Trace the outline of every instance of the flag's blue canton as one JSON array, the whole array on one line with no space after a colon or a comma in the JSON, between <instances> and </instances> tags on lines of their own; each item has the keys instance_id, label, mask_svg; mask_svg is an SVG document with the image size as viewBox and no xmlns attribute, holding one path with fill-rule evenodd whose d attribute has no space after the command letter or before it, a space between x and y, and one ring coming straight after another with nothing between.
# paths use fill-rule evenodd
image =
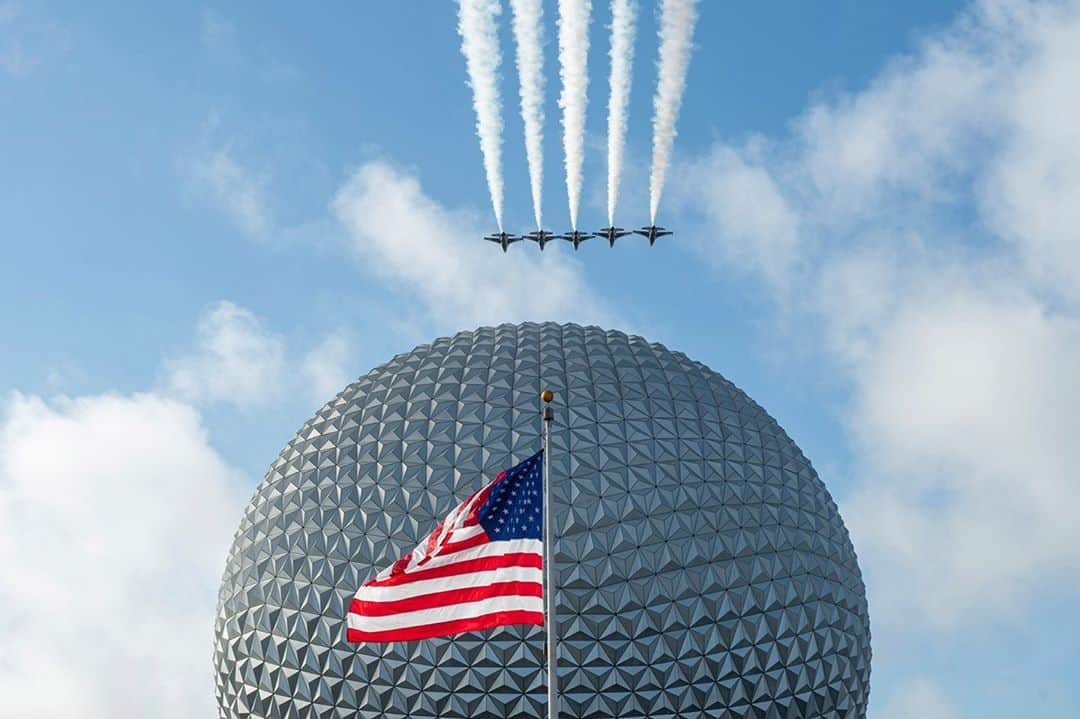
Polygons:
<instances>
[{"instance_id":1,"label":"flag's blue canton","mask_svg":"<svg viewBox=\"0 0 1080 719\"><path fill-rule=\"evenodd\" d=\"M491 541L518 539L542 539L543 514L542 509L543 500L542 489L543 451L541 451L505 472L505 476L493 486L487 500L479 509L478 519Z\"/></svg>"}]
</instances>

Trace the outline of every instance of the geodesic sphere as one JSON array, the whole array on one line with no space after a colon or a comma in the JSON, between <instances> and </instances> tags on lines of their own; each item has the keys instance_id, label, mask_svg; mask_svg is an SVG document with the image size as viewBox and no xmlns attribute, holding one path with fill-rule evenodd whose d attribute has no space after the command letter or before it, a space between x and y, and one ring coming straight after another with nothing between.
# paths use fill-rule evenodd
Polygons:
<instances>
[{"instance_id":1,"label":"geodesic sphere","mask_svg":"<svg viewBox=\"0 0 1080 719\"><path fill-rule=\"evenodd\" d=\"M851 542L830 495L800 450L769 415L724 377L676 352L620 332L550 323L499 326L461 333L403 353L353 383L309 420L272 465L242 518L220 589L214 659L221 717L461 717L544 717L546 707L543 628L518 626L410 643L353 645L346 642L346 614L352 594L369 577L413 548L455 504L503 470L539 449L539 389L555 391L552 454L561 717L864 717L869 687L870 637L864 587Z\"/></svg>"}]
</instances>

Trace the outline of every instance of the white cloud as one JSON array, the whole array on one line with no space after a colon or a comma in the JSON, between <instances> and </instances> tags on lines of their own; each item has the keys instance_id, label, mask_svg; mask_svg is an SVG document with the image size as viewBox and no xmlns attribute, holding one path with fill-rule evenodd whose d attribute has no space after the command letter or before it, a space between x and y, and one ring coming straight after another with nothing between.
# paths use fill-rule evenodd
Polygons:
<instances>
[{"instance_id":1,"label":"white cloud","mask_svg":"<svg viewBox=\"0 0 1080 719\"><path fill-rule=\"evenodd\" d=\"M992 157L978 196L981 214L999 235L1018 245L1028 269L1037 280L1072 300L1080 300L1080 105L1077 79L1080 75L1080 2L1047 5L1018 19L1012 14L1003 20L1022 27L1028 51L1023 61L1005 81L1010 85L1000 93L1005 132L1000 152Z\"/></svg>"},{"instance_id":2,"label":"white cloud","mask_svg":"<svg viewBox=\"0 0 1080 719\"><path fill-rule=\"evenodd\" d=\"M700 206L707 222L715 230L700 241L698 249L713 261L722 264L731 262L764 274L775 287L782 287L798 261L800 217L782 193L777 183L760 162L758 142L754 141L739 151L718 145L702 160L689 166L681 173L683 182L695 189L695 195L709 198Z\"/></svg>"},{"instance_id":3,"label":"white cloud","mask_svg":"<svg viewBox=\"0 0 1080 719\"><path fill-rule=\"evenodd\" d=\"M309 393L314 401L321 403L328 401L347 386L358 374L350 364L350 360L353 353L352 342L344 332L336 332L328 335L300 360L300 371L309 389Z\"/></svg>"},{"instance_id":4,"label":"white cloud","mask_svg":"<svg viewBox=\"0 0 1080 719\"><path fill-rule=\"evenodd\" d=\"M1075 507L1080 506L1080 486L1075 469L1080 463L1080 374L1080 320L1052 315L1038 301L954 283L939 287L906 288L911 293L875 331L864 354L851 356L856 396L849 424L857 446L863 484L842 508L873 584L876 615L884 621L901 622L915 610L936 624L948 625L1022 607L1050 578L1080 589L1080 525L1075 520Z\"/></svg>"},{"instance_id":5,"label":"white cloud","mask_svg":"<svg viewBox=\"0 0 1080 719\"><path fill-rule=\"evenodd\" d=\"M1075 91L1075 78L1080 70L1080 2L978 1L951 26L924 39L915 53L894 60L862 92L814 102L796 122L791 136L771 141L759 137L741 145L718 145L706 160L691 164L679 192L683 206L699 207L707 220L734 231L714 236L729 263L754 272L764 257L766 278L784 284L795 257L822 263L849 251L852 244L875 245L893 241L895 233L986 235L1003 252L1014 252L1041 286L1080 301L1080 231L1080 204L1072 200L1080 193L1080 99ZM958 207L971 207L971 216L958 212Z\"/></svg>"},{"instance_id":6,"label":"white cloud","mask_svg":"<svg viewBox=\"0 0 1080 719\"><path fill-rule=\"evenodd\" d=\"M4 402L0 414L0 558L6 578L0 585L0 715L14 719L48 719L77 716L91 719L130 716L174 718L214 715L210 660L216 589L229 541L243 504L235 473L209 445L196 410L181 403L149 394L128 396L108 395L50 400L16 394Z\"/></svg>"},{"instance_id":7,"label":"white cloud","mask_svg":"<svg viewBox=\"0 0 1080 719\"><path fill-rule=\"evenodd\" d=\"M466 212L446 209L425 194L416 178L384 162L372 162L361 166L338 192L332 205L337 217L348 232L355 252L371 271L403 291L405 299L416 299L418 310L433 317L441 329L459 329L479 324L528 320L570 320L606 324L609 311L593 296L584 279L581 265L554 244L540 254L534 245L514 245L505 255L494 245L480 240L485 232L476 216Z\"/></svg>"},{"instance_id":8,"label":"white cloud","mask_svg":"<svg viewBox=\"0 0 1080 719\"><path fill-rule=\"evenodd\" d=\"M228 301L221 301L211 308L199 319L197 330L197 344L192 352L166 360L164 385L168 391L188 401L199 403L229 402L242 407L258 406L279 397L284 380L286 364L285 343L281 337L269 331L253 313Z\"/></svg>"},{"instance_id":9,"label":"white cloud","mask_svg":"<svg viewBox=\"0 0 1080 719\"><path fill-rule=\"evenodd\" d=\"M799 330L820 332L820 345L848 376L853 391L848 418L860 488L843 507L869 578L876 623L911 621L914 615L945 626L1020 607L1049 585L1077 588L1080 535L1064 509L1080 501L1079 451L1074 439L1080 426L1080 234L1080 166L1080 2L978 1L948 27L924 39L913 53L890 62L861 92L815 101L793 124L790 136L717 146L703 159L686 166L679 194L684 213L708 226L707 258L761 277L784 310L810 318Z\"/></svg>"},{"instance_id":10,"label":"white cloud","mask_svg":"<svg viewBox=\"0 0 1080 719\"><path fill-rule=\"evenodd\" d=\"M344 333L330 334L300 359L290 359L283 339L269 331L250 311L222 301L207 310L199 320L196 345L191 352L165 362L159 391L130 395L109 394L48 400L16 393L0 403L0 560L6 575L0 589L0 716L16 719L109 718L120 716L176 718L215 714L211 667L212 637L216 592L230 539L244 505L244 481L211 446L195 403L232 402L245 407L263 406L285 389L322 402L344 387L351 373L346 367L353 347Z\"/></svg>"},{"instance_id":11,"label":"white cloud","mask_svg":"<svg viewBox=\"0 0 1080 719\"><path fill-rule=\"evenodd\" d=\"M937 684L925 678L919 678L908 682L895 691L890 701L881 712L874 711L871 715L872 719L957 719L960 715L955 706Z\"/></svg>"},{"instance_id":12,"label":"white cloud","mask_svg":"<svg viewBox=\"0 0 1080 719\"><path fill-rule=\"evenodd\" d=\"M228 145L200 151L190 163L189 172L193 179L207 190L218 207L243 231L252 237L263 238L269 234L274 226L273 220L266 197L267 178L243 164L235 155L234 150Z\"/></svg>"},{"instance_id":13,"label":"white cloud","mask_svg":"<svg viewBox=\"0 0 1080 719\"><path fill-rule=\"evenodd\" d=\"M358 374L351 365L355 348L351 337L343 331L330 332L319 339L311 349L303 353L290 351L284 337L268 328L264 322L251 311L227 301L220 301L207 309L198 319L195 344L189 349L164 360L159 388L161 393L198 405L226 403L248 410L266 406L287 396L297 396L319 403L328 401Z\"/></svg>"}]
</instances>

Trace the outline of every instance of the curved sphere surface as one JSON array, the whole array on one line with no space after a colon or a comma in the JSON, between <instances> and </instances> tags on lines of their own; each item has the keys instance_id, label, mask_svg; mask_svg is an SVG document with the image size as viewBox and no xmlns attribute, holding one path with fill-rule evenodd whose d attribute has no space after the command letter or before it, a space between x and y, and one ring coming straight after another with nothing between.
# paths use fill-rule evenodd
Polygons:
<instances>
[{"instance_id":1,"label":"curved sphere surface","mask_svg":"<svg viewBox=\"0 0 1080 719\"><path fill-rule=\"evenodd\" d=\"M274 462L245 513L229 556L220 593L215 645L216 692L222 717L530 717L545 716L543 628L518 626L410 643L353 645L345 641L345 618L351 595L364 580L414 547L460 499L539 448L538 391L542 383L556 392L552 447L561 709L562 717L863 717L869 688L870 636L864 588L851 543L832 499L803 454L770 416L728 380L679 353L618 332L549 323L498 326L454 335L398 356L350 385L303 427Z\"/></svg>"}]
</instances>

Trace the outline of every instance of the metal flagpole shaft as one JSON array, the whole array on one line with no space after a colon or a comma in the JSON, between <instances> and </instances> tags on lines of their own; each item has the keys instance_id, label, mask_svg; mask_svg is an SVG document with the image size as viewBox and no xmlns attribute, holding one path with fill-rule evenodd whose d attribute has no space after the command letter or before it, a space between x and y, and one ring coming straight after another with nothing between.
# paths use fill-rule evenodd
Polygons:
<instances>
[{"instance_id":1,"label":"metal flagpole shaft","mask_svg":"<svg viewBox=\"0 0 1080 719\"><path fill-rule=\"evenodd\" d=\"M545 524L543 533L544 541L544 586L548 700L548 719L558 719L558 701L556 639L556 623L554 569L554 526L551 497L551 472L550 445L553 414L550 404L554 397L550 390L544 390L541 394L543 405L542 415L544 424L543 447L544 451L543 464L543 511Z\"/></svg>"}]
</instances>

